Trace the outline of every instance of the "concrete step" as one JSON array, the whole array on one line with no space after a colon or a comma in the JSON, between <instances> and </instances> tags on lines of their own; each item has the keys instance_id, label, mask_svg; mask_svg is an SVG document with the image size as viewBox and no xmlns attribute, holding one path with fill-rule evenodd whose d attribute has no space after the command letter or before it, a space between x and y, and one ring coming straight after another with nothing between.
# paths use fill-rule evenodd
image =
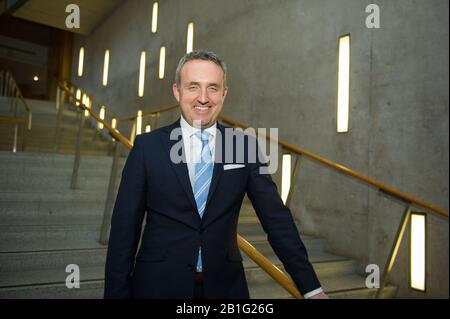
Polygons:
<instances>
[{"instance_id":1,"label":"concrete step","mask_svg":"<svg viewBox=\"0 0 450 319\"><path fill-rule=\"evenodd\" d=\"M327 278L320 280L323 289L332 299L351 298L367 299L374 296L376 289L368 289L365 285L365 278L358 275L348 275L335 278ZM293 297L285 289L272 281L262 284L257 284L255 285L249 284L250 296L253 299L288 299ZM385 290L382 296L384 298L395 298L396 288L388 285Z\"/></svg>"},{"instance_id":2,"label":"concrete step","mask_svg":"<svg viewBox=\"0 0 450 319\"><path fill-rule=\"evenodd\" d=\"M55 129L57 120L57 116L52 114L40 114L32 113L32 132L41 132L46 131L50 133L53 133ZM60 126L61 127L72 129L78 131L80 120L80 116L77 116L77 113L68 111L63 114L61 119Z\"/></svg>"},{"instance_id":3,"label":"concrete step","mask_svg":"<svg viewBox=\"0 0 450 319\"><path fill-rule=\"evenodd\" d=\"M0 203L0 225L7 225L11 226L16 225L33 225L37 226L42 225L62 224L69 225L79 224L81 220L85 224L101 224L105 206L103 199L107 196L103 194L100 200L96 198L90 201L84 200L79 202L65 201L9 201Z\"/></svg>"},{"instance_id":4,"label":"concrete step","mask_svg":"<svg viewBox=\"0 0 450 319\"><path fill-rule=\"evenodd\" d=\"M25 166L40 166L38 167L65 165L68 167L73 166L74 156L71 156L59 154L48 153L40 154L42 153L24 152L19 152L15 153L4 151L0 151L0 164L1 162L3 167L4 163L18 164L19 163ZM83 156L83 160L81 163L82 166L85 163L90 164L86 166L90 166L92 164L99 164L104 165L105 163L111 165L112 161L112 158L107 156L100 157L96 156ZM123 164L126 159L122 159Z\"/></svg>"},{"instance_id":5,"label":"concrete step","mask_svg":"<svg viewBox=\"0 0 450 319\"><path fill-rule=\"evenodd\" d=\"M100 235L101 223L96 224L71 224L27 225L0 225L0 252L36 251L64 249L75 249L98 248L102 246L98 242Z\"/></svg>"},{"instance_id":6,"label":"concrete step","mask_svg":"<svg viewBox=\"0 0 450 319\"><path fill-rule=\"evenodd\" d=\"M104 268L106 257L106 247L95 249L82 249L62 250L0 253L0 287L5 287L54 283L59 282L64 282L67 275L65 271L66 266L70 264L75 264L79 266L82 280L104 279ZM319 267L314 266L320 279L328 278L332 276L345 276L351 274L355 269L355 262L343 261L341 262L330 262L325 265L324 263ZM248 283L253 285L270 283L272 280L260 267L246 267L245 270Z\"/></svg>"},{"instance_id":7,"label":"concrete step","mask_svg":"<svg viewBox=\"0 0 450 319\"><path fill-rule=\"evenodd\" d=\"M6 288L0 288L0 299L99 299L103 298L104 282L103 280L95 280L91 281L80 281L80 288L68 289L64 283L27 286Z\"/></svg>"},{"instance_id":8,"label":"concrete step","mask_svg":"<svg viewBox=\"0 0 450 319\"><path fill-rule=\"evenodd\" d=\"M81 156L112 156L112 151L106 148L100 149L94 146L90 147L84 147L83 145L81 152ZM25 149L27 152L42 153L50 154L54 152L53 147L44 147L26 146ZM60 148L59 147L58 154L69 155L75 155L75 146L72 147L68 147Z\"/></svg>"},{"instance_id":9,"label":"concrete step","mask_svg":"<svg viewBox=\"0 0 450 319\"><path fill-rule=\"evenodd\" d=\"M49 145L53 146L55 142L54 138L54 134L50 134L50 132L41 133L31 132L33 133L27 134L26 141L27 145L28 144ZM97 135L97 132L91 131L86 131L88 132L83 131L83 136L82 143L105 144L110 144L99 136L94 137L94 135ZM65 132L60 134L59 141L59 146L70 143L75 144L78 140L78 131L69 132Z\"/></svg>"},{"instance_id":10,"label":"concrete step","mask_svg":"<svg viewBox=\"0 0 450 319\"><path fill-rule=\"evenodd\" d=\"M342 259L344 260L336 260L316 262L312 262L314 268L319 279L322 280L328 278L332 278L350 275L355 274L357 267L357 262L353 260ZM261 284L273 281L273 279L260 267L254 264L250 266L245 266L246 276L248 282L254 284ZM274 264L282 271L287 275L287 272L281 263Z\"/></svg>"},{"instance_id":11,"label":"concrete step","mask_svg":"<svg viewBox=\"0 0 450 319\"><path fill-rule=\"evenodd\" d=\"M5 202L56 202L73 203L85 201L88 202L100 202L104 201L106 197L106 193L102 191L90 191L75 189L77 190L69 190L71 191L63 190L51 192L48 192L44 190L32 192L0 192L0 203Z\"/></svg>"},{"instance_id":12,"label":"concrete step","mask_svg":"<svg viewBox=\"0 0 450 319\"><path fill-rule=\"evenodd\" d=\"M55 122L50 125L45 125L45 126L41 123L35 123L32 130L27 134L31 137L36 136L43 137L50 136L54 137L55 127ZM79 131L79 124L73 125L67 122L62 122L58 131L60 136L64 137L77 136ZM97 129L86 123L83 130L83 136L92 136L97 135L102 132Z\"/></svg>"},{"instance_id":13,"label":"concrete step","mask_svg":"<svg viewBox=\"0 0 450 319\"><path fill-rule=\"evenodd\" d=\"M71 176L67 175L63 176L47 176L49 177L38 176L8 175L0 185L0 192L7 191L9 192L14 191L30 191L28 192L36 191L40 192L44 190L50 191L55 190L64 190L62 189L70 190ZM109 176L105 176L101 178L95 178L82 176L78 176L77 184L79 189L92 190L98 189L99 190L107 190L109 180Z\"/></svg>"},{"instance_id":14,"label":"concrete step","mask_svg":"<svg viewBox=\"0 0 450 319\"><path fill-rule=\"evenodd\" d=\"M65 279L69 273L65 273L65 267L58 269L46 269L40 273L43 279L41 284L27 284L17 285L18 282L27 282L27 279L37 279L36 275L31 272L23 272L22 276L10 279L2 278L2 285L0 288L0 298L4 298L19 299L24 298L43 299L52 298L59 299L82 298L95 299L103 297L103 291L104 283L103 279L104 273L104 267L86 266L80 268L81 283L79 289L68 289L65 284ZM320 280L324 291L333 299L373 299L377 289L369 289L365 287L365 281L364 277L353 275L349 275L336 279L332 278ZM251 299L289 299L293 297L284 289L272 280L266 283L253 283L249 280L249 286ZM388 284L381 295L381 298L395 298L397 288Z\"/></svg>"},{"instance_id":15,"label":"concrete step","mask_svg":"<svg viewBox=\"0 0 450 319\"><path fill-rule=\"evenodd\" d=\"M82 280L103 279L103 275L106 258L106 247L101 248L91 249L60 250L27 252L0 253L0 287L30 284L36 284L56 282L64 282L66 275L65 270L67 265L71 264L75 264L79 266ZM90 269L90 276L85 272Z\"/></svg>"},{"instance_id":16,"label":"concrete step","mask_svg":"<svg viewBox=\"0 0 450 319\"><path fill-rule=\"evenodd\" d=\"M71 182L71 176L67 174L60 176L51 176L47 178L39 178L39 176L25 176L21 175L11 176L13 175L3 176L0 175L3 180L3 184L0 184L0 193L12 193L25 192L30 193L56 192L60 194L65 191L69 192L75 190L70 188ZM108 189L110 177L108 173L102 175L88 176L84 173L80 173L77 179L76 190L81 190L93 193L106 193ZM117 190L120 184L121 175L119 170L115 185L115 189Z\"/></svg>"},{"instance_id":17,"label":"concrete step","mask_svg":"<svg viewBox=\"0 0 450 319\"><path fill-rule=\"evenodd\" d=\"M58 163L52 166L53 165L48 164L44 166L32 165L23 165L23 163L4 163L0 161L0 177L5 178L8 176L17 176L21 175L32 176L45 176L49 177L70 176L72 175L73 167L73 162ZM106 162L104 164L96 163L91 164L85 162L84 157L81 157L78 176L81 177L96 179L102 179L110 176L112 161ZM118 173L123 170L124 163L122 160L118 168Z\"/></svg>"},{"instance_id":18,"label":"concrete step","mask_svg":"<svg viewBox=\"0 0 450 319\"><path fill-rule=\"evenodd\" d=\"M65 284L61 283L57 284L48 284L6 288L0 288L0 298L17 299L103 299L104 284L104 280L93 280L91 281L80 281L80 288L68 289ZM331 299L373 299L377 289L360 288L362 289L351 289L347 291L337 292L327 292ZM268 296L273 289L277 285L272 284L257 290L251 289L251 298L271 299L284 298L291 299L290 295L284 293L283 291L279 294L270 294L274 296ZM386 286L380 298L395 298L397 288L392 286Z\"/></svg>"},{"instance_id":19,"label":"concrete step","mask_svg":"<svg viewBox=\"0 0 450 319\"><path fill-rule=\"evenodd\" d=\"M336 261L343 261L348 260L344 257L335 255L331 253L326 252L321 244L315 246L314 242L315 238L310 240L303 240L308 253L309 260L313 263L318 263ZM262 242L258 244L253 244L253 246L275 265L281 265L281 261L280 261L268 242ZM257 266L254 261L247 256L243 254L243 263L245 267L253 267Z\"/></svg>"}]
</instances>

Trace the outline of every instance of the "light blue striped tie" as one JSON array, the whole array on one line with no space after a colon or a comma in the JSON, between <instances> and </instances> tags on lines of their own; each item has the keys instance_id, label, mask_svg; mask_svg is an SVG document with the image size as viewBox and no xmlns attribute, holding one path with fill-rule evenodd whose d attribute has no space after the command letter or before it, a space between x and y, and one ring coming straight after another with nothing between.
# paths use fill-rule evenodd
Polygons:
<instances>
[{"instance_id":1,"label":"light blue striped tie","mask_svg":"<svg viewBox=\"0 0 450 319\"><path fill-rule=\"evenodd\" d=\"M203 131L201 132L196 132L195 135L200 139L202 143L201 156L200 160L196 163L195 167L194 188L194 195L197 206L198 212L201 219L204 213L206 204L211 181L213 170L213 164L211 151L208 145L209 137L209 133ZM199 249L199 254L197 264L197 271L201 271L202 269L201 246Z\"/></svg>"}]
</instances>

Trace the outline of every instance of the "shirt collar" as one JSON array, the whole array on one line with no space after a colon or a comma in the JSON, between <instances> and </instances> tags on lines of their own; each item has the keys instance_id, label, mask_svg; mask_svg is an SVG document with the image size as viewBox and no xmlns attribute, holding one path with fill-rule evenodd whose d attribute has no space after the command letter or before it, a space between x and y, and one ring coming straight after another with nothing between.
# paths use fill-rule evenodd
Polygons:
<instances>
[{"instance_id":1,"label":"shirt collar","mask_svg":"<svg viewBox=\"0 0 450 319\"><path fill-rule=\"evenodd\" d=\"M195 128L188 123L181 114L180 124L182 131L187 132L189 137L192 137L196 132L201 131L197 128ZM212 126L204 130L204 131L208 132L210 137L210 141L215 138L216 134L217 122L217 120Z\"/></svg>"}]
</instances>

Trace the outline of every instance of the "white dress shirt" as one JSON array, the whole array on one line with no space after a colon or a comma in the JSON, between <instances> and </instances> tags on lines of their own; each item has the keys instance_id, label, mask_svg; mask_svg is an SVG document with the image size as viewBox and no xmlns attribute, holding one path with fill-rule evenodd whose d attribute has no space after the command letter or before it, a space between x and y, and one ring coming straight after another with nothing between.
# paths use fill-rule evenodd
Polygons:
<instances>
[{"instance_id":1,"label":"white dress shirt","mask_svg":"<svg viewBox=\"0 0 450 319\"><path fill-rule=\"evenodd\" d=\"M192 127L181 115L180 124L182 131L183 144L188 168L190 181L192 188L194 188L195 164L199 162L201 155L202 143L200 139L194 134L200 130L200 129ZM209 140L208 145L211 150L212 158L214 165L214 157L216 130L217 126L217 122L210 127L204 130L209 133ZM303 298L308 299L318 294L323 292L323 288L319 288L305 294Z\"/></svg>"},{"instance_id":2,"label":"white dress shirt","mask_svg":"<svg viewBox=\"0 0 450 319\"><path fill-rule=\"evenodd\" d=\"M192 188L194 188L195 164L199 162L201 157L202 141L194 134L201 130L193 127L181 116L180 124L182 131L183 144L189 173L189 176ZM217 123L208 128L203 131L209 132L209 139L208 146L211 151L213 164L214 166L214 158L215 142Z\"/></svg>"}]
</instances>

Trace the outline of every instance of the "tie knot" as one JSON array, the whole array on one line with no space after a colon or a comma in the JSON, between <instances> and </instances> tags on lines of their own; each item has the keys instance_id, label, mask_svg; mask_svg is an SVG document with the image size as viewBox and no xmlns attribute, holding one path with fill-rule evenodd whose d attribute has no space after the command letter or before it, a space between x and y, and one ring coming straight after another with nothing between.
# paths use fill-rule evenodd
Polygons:
<instances>
[{"instance_id":1,"label":"tie knot","mask_svg":"<svg viewBox=\"0 0 450 319\"><path fill-rule=\"evenodd\" d=\"M209 133L205 131L199 131L194 134L201 140L203 144L205 144L209 142L209 139L210 133Z\"/></svg>"}]
</instances>

